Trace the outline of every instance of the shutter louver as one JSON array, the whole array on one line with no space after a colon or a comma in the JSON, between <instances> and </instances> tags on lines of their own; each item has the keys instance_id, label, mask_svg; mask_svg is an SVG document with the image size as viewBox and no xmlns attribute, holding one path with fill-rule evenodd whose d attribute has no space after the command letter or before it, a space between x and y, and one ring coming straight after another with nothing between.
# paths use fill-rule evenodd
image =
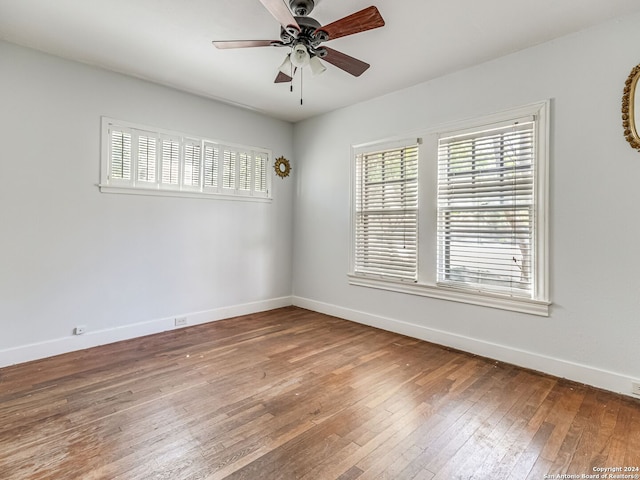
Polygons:
<instances>
[{"instance_id":1,"label":"shutter louver","mask_svg":"<svg viewBox=\"0 0 640 480\"><path fill-rule=\"evenodd\" d=\"M439 140L438 161L438 218L437 222L438 264L438 283L482 291L532 297L533 293L532 264L535 238L533 234L535 205L534 188L534 123L530 121L509 126Z\"/></svg>"},{"instance_id":2,"label":"shutter louver","mask_svg":"<svg viewBox=\"0 0 640 480\"><path fill-rule=\"evenodd\" d=\"M112 130L111 135L110 174L110 179L131 180L131 135L125 132Z\"/></svg>"},{"instance_id":3,"label":"shutter louver","mask_svg":"<svg viewBox=\"0 0 640 480\"><path fill-rule=\"evenodd\" d=\"M417 280L418 190L418 146L400 148L360 154L356 155L356 175L355 262L354 269L355 273L384 276L413 281Z\"/></svg>"}]
</instances>

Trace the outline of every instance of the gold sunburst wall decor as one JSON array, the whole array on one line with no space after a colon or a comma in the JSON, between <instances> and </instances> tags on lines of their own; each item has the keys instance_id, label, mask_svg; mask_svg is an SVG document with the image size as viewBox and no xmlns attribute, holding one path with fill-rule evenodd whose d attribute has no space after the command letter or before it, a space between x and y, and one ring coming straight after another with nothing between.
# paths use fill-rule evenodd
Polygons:
<instances>
[{"instance_id":1,"label":"gold sunburst wall decor","mask_svg":"<svg viewBox=\"0 0 640 480\"><path fill-rule=\"evenodd\" d=\"M291 166L289 161L285 157L281 156L281 157L277 158L274 165L274 168L277 175L282 178L289 176L291 170Z\"/></svg>"}]
</instances>

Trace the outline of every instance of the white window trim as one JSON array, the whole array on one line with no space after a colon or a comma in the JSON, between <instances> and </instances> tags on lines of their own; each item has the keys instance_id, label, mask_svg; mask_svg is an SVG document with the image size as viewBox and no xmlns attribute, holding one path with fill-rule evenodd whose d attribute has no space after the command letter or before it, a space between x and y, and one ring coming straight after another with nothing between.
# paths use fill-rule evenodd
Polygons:
<instances>
[{"instance_id":1,"label":"white window trim","mask_svg":"<svg viewBox=\"0 0 640 480\"><path fill-rule=\"evenodd\" d=\"M354 274L353 248L351 249L350 268L347 276L350 285L373 288L464 303L541 316L549 316L551 302L549 298L549 231L548 227L549 211L549 161L550 101L546 100L486 116L445 124L432 129L413 132L416 136L426 139L420 149L431 149L427 152L420 151L419 181L420 185L420 198L430 198L428 207L423 200L420 205L419 238L423 239L419 247L419 275L417 283ZM535 299L514 296L475 291L471 289L455 288L436 284L435 231L436 174L437 148L429 138L456 133L466 129L483 128L528 115L536 115L536 147L538 155L536 159L536 249L535 262L536 274ZM351 146L351 159L352 163L350 185L354 189L355 175L355 152L383 143L387 144L394 139L388 139L383 142L374 142ZM354 236L354 208L352 192L350 209L351 213L351 240ZM431 167L434 172L427 172Z\"/></svg>"},{"instance_id":2,"label":"white window trim","mask_svg":"<svg viewBox=\"0 0 640 480\"><path fill-rule=\"evenodd\" d=\"M353 152L352 178L356 179L356 157L361 154L369 154L376 151L395 150L418 147L422 139L411 138L399 141L387 142L373 145L370 147L354 148ZM356 275L365 276L372 276L375 278L388 278L392 281L408 282L415 283L419 264L419 256L418 252L419 240L418 228L419 218L417 218L416 231L416 245L415 260L416 270L411 277L396 276L382 273L376 274L359 271ZM351 225L352 231L351 242L352 240L351 253L351 272L357 271L357 260L356 249L357 245L356 234L357 229L356 224L357 213L355 208L357 204L356 193L357 188L353 188L351 202L354 207L352 211L352 221ZM419 214L418 203L415 208L410 208L407 210L414 210ZM417 186L419 189L419 181L416 181ZM419 157L417 159L419 164Z\"/></svg>"},{"instance_id":3,"label":"white window trim","mask_svg":"<svg viewBox=\"0 0 640 480\"><path fill-rule=\"evenodd\" d=\"M350 273L348 277L350 285L374 288L408 294L464 303L541 316L549 316L549 307L552 302L515 297L461 290L435 284L400 282L357 275Z\"/></svg>"},{"instance_id":4,"label":"white window trim","mask_svg":"<svg viewBox=\"0 0 640 480\"><path fill-rule=\"evenodd\" d=\"M266 148L241 145L148 126L120 120L108 117L101 117L101 130L102 134L101 149L101 175L98 187L102 193L106 193L214 199L256 202L272 202L272 177L270 173L273 156L272 151ZM161 184L159 180L154 183L138 181L136 176L137 168L132 154L131 180L110 179L110 160L109 156L110 128L120 129L128 133L134 131L144 131L159 139L168 138L179 141L180 160L178 185ZM251 175L250 191L244 191L237 188L238 172L236 172L236 189L223 188L222 182L223 170L223 160L222 155L218 160L218 186L214 188L204 186L204 173L203 162L205 145L214 145L222 151L226 148L238 152L251 153L252 160L250 161ZM200 186L192 186L184 185L184 159L185 143L199 143L201 147L200 156ZM255 163L254 159L257 154L266 156L266 193L253 191L255 184L253 184ZM161 167L162 157L161 140L158 139L156 177L160 180L162 174ZM133 143L138 144L132 140L132 153L134 148ZM236 168L240 168L237 161Z\"/></svg>"}]
</instances>

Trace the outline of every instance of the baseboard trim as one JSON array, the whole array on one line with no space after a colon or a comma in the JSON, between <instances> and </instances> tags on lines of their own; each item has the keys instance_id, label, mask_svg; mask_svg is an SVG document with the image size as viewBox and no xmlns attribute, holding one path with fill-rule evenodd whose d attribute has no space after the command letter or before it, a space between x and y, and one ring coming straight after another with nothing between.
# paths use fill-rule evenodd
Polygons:
<instances>
[{"instance_id":1,"label":"baseboard trim","mask_svg":"<svg viewBox=\"0 0 640 480\"><path fill-rule=\"evenodd\" d=\"M204 311L176 314L169 317L156 319L118 327L88 332L82 335L64 337L42 342L29 344L8 349L0 350L0 367L4 367L93 347L144 336L206 323L228 318L256 313L292 305L292 297L286 296L277 298L224 307ZM174 325L176 317L186 317L188 322L186 327Z\"/></svg>"},{"instance_id":2,"label":"baseboard trim","mask_svg":"<svg viewBox=\"0 0 640 480\"><path fill-rule=\"evenodd\" d=\"M302 297L294 296L292 300L295 306L330 315L441 345L537 371L628 396L636 399L640 398L630 392L631 383L640 381L625 375L534 353L472 338L395 319L384 317L366 312L355 310Z\"/></svg>"}]
</instances>

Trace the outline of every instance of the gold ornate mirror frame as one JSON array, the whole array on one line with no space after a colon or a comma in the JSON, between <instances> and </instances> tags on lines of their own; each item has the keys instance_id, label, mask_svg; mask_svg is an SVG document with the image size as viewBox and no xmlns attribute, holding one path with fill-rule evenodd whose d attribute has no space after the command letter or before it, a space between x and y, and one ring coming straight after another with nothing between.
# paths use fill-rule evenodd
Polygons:
<instances>
[{"instance_id":1,"label":"gold ornate mirror frame","mask_svg":"<svg viewBox=\"0 0 640 480\"><path fill-rule=\"evenodd\" d=\"M290 163L285 157L281 156L281 157L277 158L275 162L274 167L276 174L281 178L285 178L290 174L291 168Z\"/></svg>"},{"instance_id":2,"label":"gold ornate mirror frame","mask_svg":"<svg viewBox=\"0 0 640 480\"><path fill-rule=\"evenodd\" d=\"M640 64L633 68L625 83L624 91L622 101L622 117L623 121L624 135L627 140L634 149L640 150L640 137L638 133L638 126L636 122L637 119L636 114L640 114L640 112L635 113L636 94L640 95L637 91L637 87L640 76Z\"/></svg>"}]
</instances>

